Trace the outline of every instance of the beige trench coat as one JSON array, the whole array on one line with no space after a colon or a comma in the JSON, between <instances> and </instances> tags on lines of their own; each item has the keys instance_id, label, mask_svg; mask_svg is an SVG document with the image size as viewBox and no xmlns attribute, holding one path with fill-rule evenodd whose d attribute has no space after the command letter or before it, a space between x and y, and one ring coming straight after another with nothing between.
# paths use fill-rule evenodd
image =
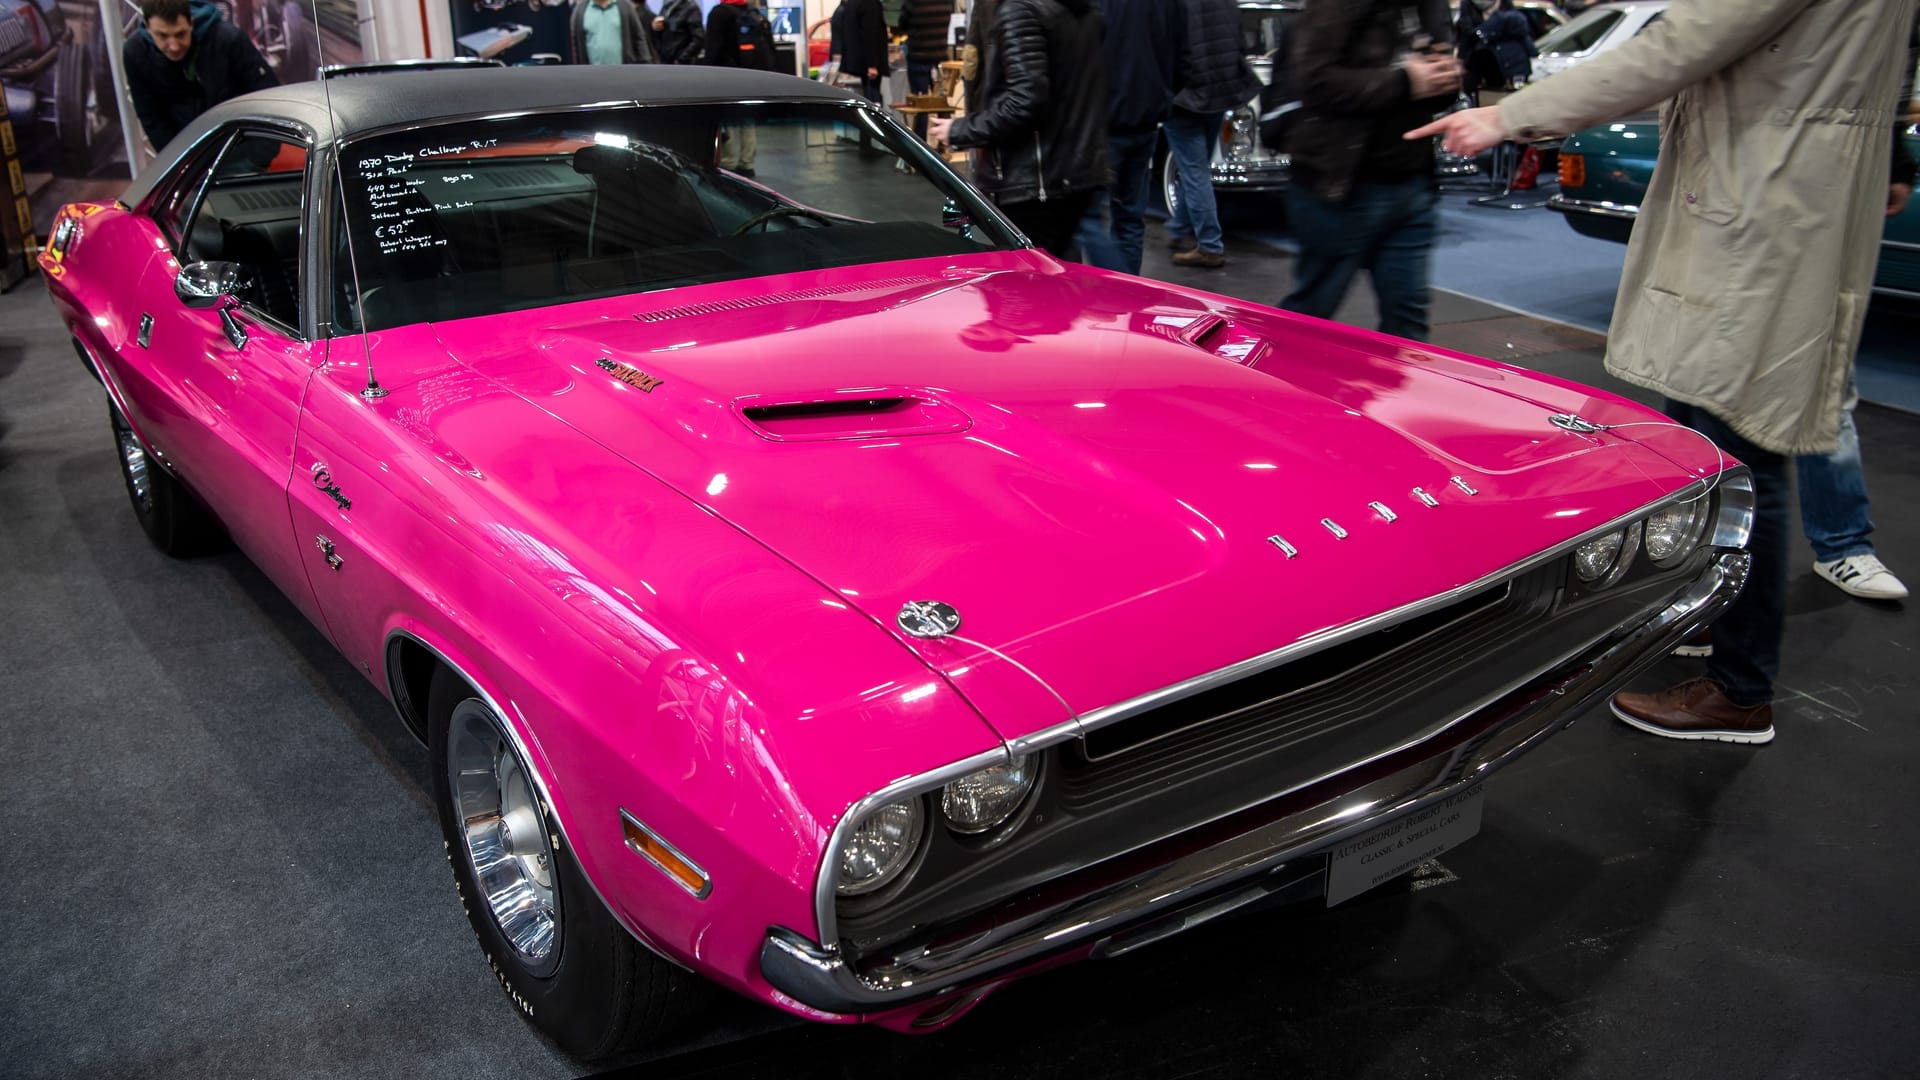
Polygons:
<instances>
[{"instance_id":1,"label":"beige trench coat","mask_svg":"<svg viewBox=\"0 0 1920 1080\"><path fill-rule=\"evenodd\" d=\"M1868 301L1886 205L1893 108L1911 73L1903 70L1915 0L1676 0L1663 18L1620 47L1518 92L1498 106L1509 137L1523 141L1561 135L1663 102L1660 156L1628 250L1609 337L1606 368L1617 377L1708 410L1762 449L1788 454L1833 452L1841 410Z\"/></svg>"}]
</instances>

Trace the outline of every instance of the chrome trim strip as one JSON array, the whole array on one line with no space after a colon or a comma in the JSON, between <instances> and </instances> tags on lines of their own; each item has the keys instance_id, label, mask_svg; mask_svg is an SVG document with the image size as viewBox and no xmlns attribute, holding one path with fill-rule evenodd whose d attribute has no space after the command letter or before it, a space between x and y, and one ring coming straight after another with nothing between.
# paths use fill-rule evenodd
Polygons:
<instances>
[{"instance_id":1,"label":"chrome trim strip","mask_svg":"<svg viewBox=\"0 0 1920 1080\"><path fill-rule=\"evenodd\" d=\"M1571 197L1561 194L1555 194L1548 199L1546 205L1550 209L1564 213L1579 213L1630 221L1636 219L1639 213L1639 205L1618 204L1601 200L1588 200Z\"/></svg>"},{"instance_id":2,"label":"chrome trim strip","mask_svg":"<svg viewBox=\"0 0 1920 1080\"><path fill-rule=\"evenodd\" d=\"M699 875L704 883L699 890L691 889L650 853L634 845L630 839L625 842L628 849L643 857L670 880L684 889L697 900L704 900L711 895L713 887L713 877L699 864L685 855L678 847L667 841L657 832L646 825L622 806L619 813L624 823L638 830L671 853Z\"/></svg>"},{"instance_id":3,"label":"chrome trim strip","mask_svg":"<svg viewBox=\"0 0 1920 1080\"><path fill-rule=\"evenodd\" d=\"M1260 655L1082 715L1006 742L1004 746L918 776L905 778L856 803L837 824L823 855L815 886L815 917L820 940L832 948L838 937L831 872L839 846L858 818L883 803L932 790L964 774L1078 738L1097 728L1286 663L1290 663L1396 623L1463 600L1563 556L1586 541L1630 525L1670 502L1706 496L1710 489L1707 481L1698 481L1538 554L1443 593L1300 640ZM1740 524L1728 522L1729 501L1723 497L1722 512L1712 543L1722 547L1743 547L1752 525L1751 478L1744 466L1735 466L1718 475L1719 490L1748 493L1743 512L1736 497L1732 503Z\"/></svg>"},{"instance_id":4,"label":"chrome trim strip","mask_svg":"<svg viewBox=\"0 0 1920 1080\"><path fill-rule=\"evenodd\" d=\"M1887 240L1883 239L1880 247L1903 251L1920 252L1920 243L1903 241Z\"/></svg>"},{"instance_id":5,"label":"chrome trim strip","mask_svg":"<svg viewBox=\"0 0 1920 1080\"><path fill-rule=\"evenodd\" d=\"M564 825L556 811L542 771L534 763L540 760L533 755L510 718L515 714L503 709L481 684L432 645L402 627L389 632L383 643L383 666L390 700L397 706L400 699L392 658L395 654L392 647L396 639L403 638L421 647L461 678L467 685L502 721L502 727L529 768L529 773L548 812L550 824L571 853L581 850L566 833ZM612 904L582 862L575 856L576 864L597 901L622 924L644 948L677 967L686 968L677 961L656 949L644 931L629 919L621 909Z\"/></svg>"},{"instance_id":6,"label":"chrome trim strip","mask_svg":"<svg viewBox=\"0 0 1920 1080\"><path fill-rule=\"evenodd\" d=\"M770 927L761 949L761 971L772 985L799 1001L830 1013L847 1014L901 1007L998 978L1053 954L1091 945L1095 953L1122 931L1170 918L1223 896L1232 901L1231 888L1283 869L1292 860L1313 855L1395 817L1445 799L1481 783L1489 774L1560 730L1594 702L1666 656L1670 649L1733 602L1748 573L1751 557L1741 550L1717 555L1683 593L1623 637L1608 639L1538 676L1501 701L1507 708L1486 718L1486 727L1464 742L1320 804L1292 811L1229 839L1056 906L1023 915L998 913L990 926L937 950L907 945L892 959L860 973L833 947L823 947L784 927Z\"/></svg>"}]
</instances>

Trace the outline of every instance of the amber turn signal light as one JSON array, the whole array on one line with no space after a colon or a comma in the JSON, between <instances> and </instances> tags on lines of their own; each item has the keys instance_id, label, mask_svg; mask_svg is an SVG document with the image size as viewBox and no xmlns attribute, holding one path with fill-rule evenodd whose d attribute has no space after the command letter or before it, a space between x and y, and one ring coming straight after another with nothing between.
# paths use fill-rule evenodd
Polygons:
<instances>
[{"instance_id":1,"label":"amber turn signal light","mask_svg":"<svg viewBox=\"0 0 1920 1080\"><path fill-rule=\"evenodd\" d=\"M711 880L704 871L658 835L623 809L621 815L624 837L629 848L639 854L698 899L704 899L711 892Z\"/></svg>"},{"instance_id":2,"label":"amber turn signal light","mask_svg":"<svg viewBox=\"0 0 1920 1080\"><path fill-rule=\"evenodd\" d=\"M1577 154L1569 154L1562 152L1558 159L1558 173L1560 185L1563 189L1573 187L1583 187L1585 183L1585 169L1584 156Z\"/></svg>"}]
</instances>

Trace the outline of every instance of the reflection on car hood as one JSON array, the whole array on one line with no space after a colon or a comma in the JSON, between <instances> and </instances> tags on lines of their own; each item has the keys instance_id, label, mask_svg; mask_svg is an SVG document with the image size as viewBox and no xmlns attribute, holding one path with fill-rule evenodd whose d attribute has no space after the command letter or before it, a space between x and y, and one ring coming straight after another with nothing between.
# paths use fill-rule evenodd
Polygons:
<instances>
[{"instance_id":1,"label":"reflection on car hood","mask_svg":"<svg viewBox=\"0 0 1920 1080\"><path fill-rule=\"evenodd\" d=\"M907 601L943 601L958 609L967 641L910 641L1008 738L1099 708L1474 580L1649 501L1685 482L1673 463L1625 439L1571 434L1548 423L1549 405L1600 420L1644 419L1632 405L1402 342L1134 279L1057 266L1036 253L1004 253L953 266L945 259L708 287L443 324L436 329L452 353L748 533L897 634L895 616Z\"/></svg>"}]
</instances>

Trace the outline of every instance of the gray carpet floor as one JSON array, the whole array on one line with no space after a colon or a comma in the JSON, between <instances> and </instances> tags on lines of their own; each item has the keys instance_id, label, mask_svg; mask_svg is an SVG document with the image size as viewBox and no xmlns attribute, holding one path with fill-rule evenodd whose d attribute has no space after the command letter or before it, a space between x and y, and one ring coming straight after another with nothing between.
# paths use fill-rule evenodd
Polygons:
<instances>
[{"instance_id":1,"label":"gray carpet floor","mask_svg":"<svg viewBox=\"0 0 1920 1080\"><path fill-rule=\"evenodd\" d=\"M1446 860L1457 880L1403 898L1210 928L1114 963L1082 965L1010 988L946 1034L922 1038L800 1024L767 1008L725 1000L687 1041L649 1054L647 1075L750 1076L1594 1076L1907 1076L1919 1051L1920 937L1912 912L1920 881L1913 764L1920 759L1913 609L1852 602L1804 573L1804 551L1794 589L1779 743L1760 751L1663 743L1594 716L1495 783L1483 835ZM0 970L0 1077L566 1077L580 1072L523 1024L488 972L455 899L430 805L424 751L401 730L387 704L241 555L171 561L146 544L124 500L99 389L81 370L36 281L0 298L0 804L7 808L0 906L10 928ZM1436 339L1598 381L1598 339L1535 324L1462 297L1436 297ZM1888 559L1920 580L1920 420L1865 410L1860 418ZM1148 273L1271 302L1286 287L1287 259L1236 246L1226 272L1175 270L1155 244ZM1371 319L1363 289L1341 317Z\"/></svg>"}]
</instances>

